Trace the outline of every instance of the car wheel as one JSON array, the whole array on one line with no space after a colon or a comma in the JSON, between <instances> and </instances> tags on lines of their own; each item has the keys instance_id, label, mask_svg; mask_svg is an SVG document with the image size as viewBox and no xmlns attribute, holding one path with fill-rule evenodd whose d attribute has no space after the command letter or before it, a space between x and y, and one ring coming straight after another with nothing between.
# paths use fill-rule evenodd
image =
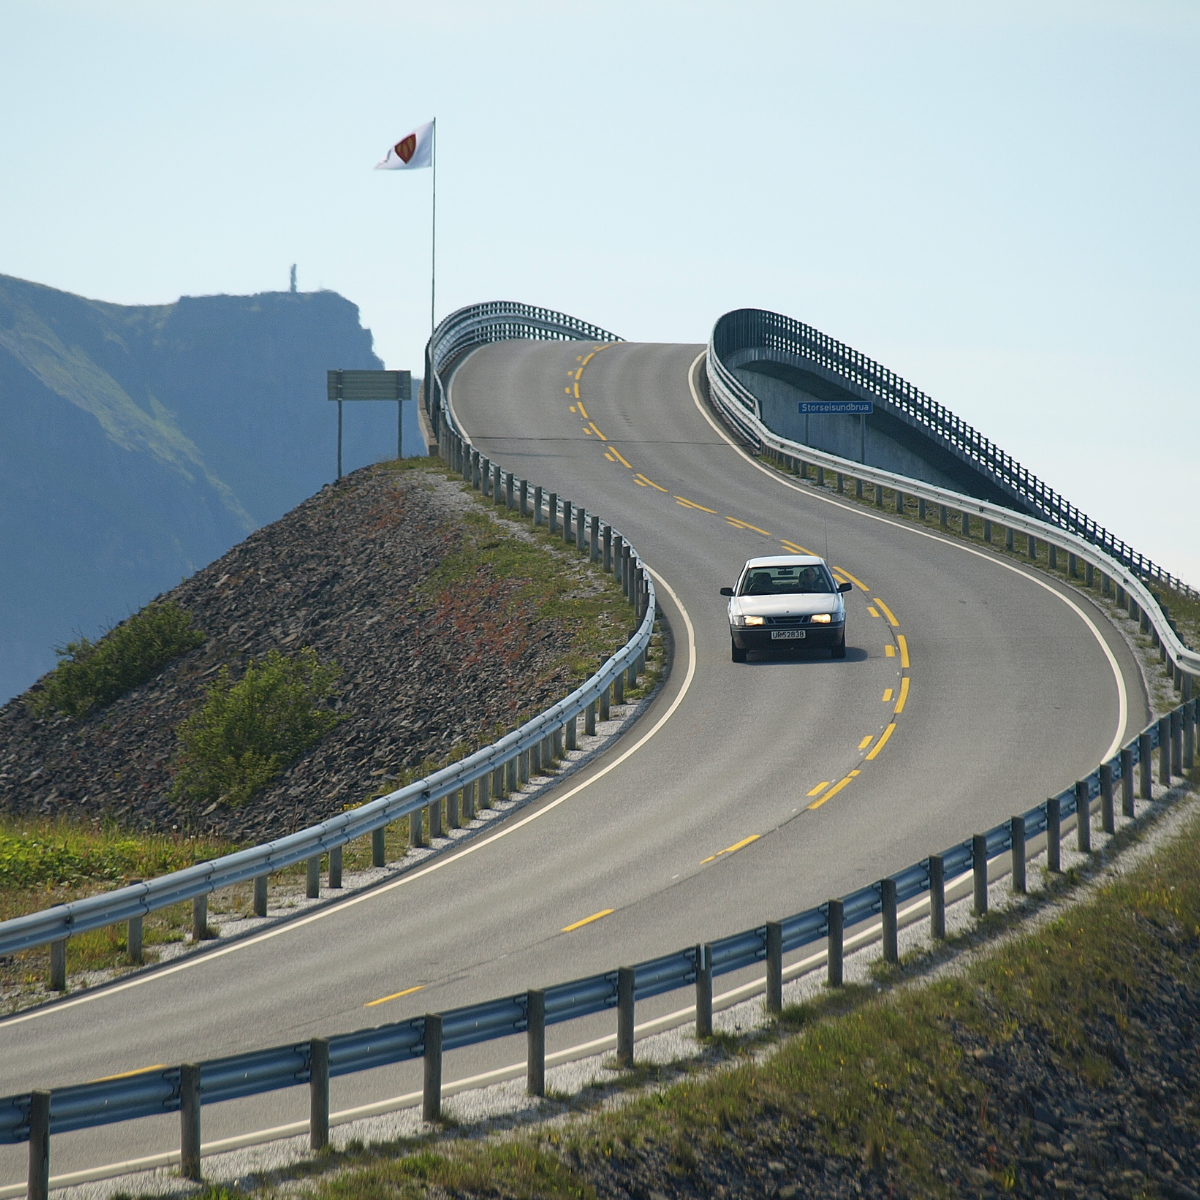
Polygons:
<instances>
[{"instance_id":1,"label":"car wheel","mask_svg":"<svg viewBox=\"0 0 1200 1200\"><path fill-rule=\"evenodd\" d=\"M731 639L731 651L732 661L738 663L745 663L747 659L747 651L738 647Z\"/></svg>"},{"instance_id":2,"label":"car wheel","mask_svg":"<svg viewBox=\"0 0 1200 1200\"><path fill-rule=\"evenodd\" d=\"M837 645L834 646L831 651L831 657L835 659L845 659L847 650L844 633L843 636Z\"/></svg>"}]
</instances>

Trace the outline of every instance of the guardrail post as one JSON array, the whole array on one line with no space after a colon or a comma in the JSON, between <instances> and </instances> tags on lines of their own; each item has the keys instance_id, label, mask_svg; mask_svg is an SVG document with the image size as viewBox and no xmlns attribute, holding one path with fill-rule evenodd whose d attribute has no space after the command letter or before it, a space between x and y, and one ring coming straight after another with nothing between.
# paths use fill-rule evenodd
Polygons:
<instances>
[{"instance_id":1,"label":"guardrail post","mask_svg":"<svg viewBox=\"0 0 1200 1200\"><path fill-rule=\"evenodd\" d=\"M372 867L379 868L386 866L385 835L385 829L381 827L372 831L371 836L372 858ZM415 840L410 835L410 844L417 847L422 844L420 836L420 813L410 814L410 829L416 828ZM412 818L416 818L416 825L412 825Z\"/></svg>"},{"instance_id":2,"label":"guardrail post","mask_svg":"<svg viewBox=\"0 0 1200 1200\"><path fill-rule=\"evenodd\" d=\"M409 814L409 839L410 847L417 848L424 846L423 826L424 822L424 809L419 808Z\"/></svg>"},{"instance_id":3,"label":"guardrail post","mask_svg":"<svg viewBox=\"0 0 1200 1200\"><path fill-rule=\"evenodd\" d=\"M462 818L464 823L468 824L474 820L475 815L476 783L472 782L463 785L462 794Z\"/></svg>"},{"instance_id":4,"label":"guardrail post","mask_svg":"<svg viewBox=\"0 0 1200 1200\"><path fill-rule=\"evenodd\" d=\"M598 515L593 513L590 518L589 529L589 553L590 561L594 564L598 562L600 558L600 534L599 536L600 523Z\"/></svg>"},{"instance_id":5,"label":"guardrail post","mask_svg":"<svg viewBox=\"0 0 1200 1200\"><path fill-rule=\"evenodd\" d=\"M320 855L308 857L306 864L306 898L314 899L320 896Z\"/></svg>"},{"instance_id":6,"label":"guardrail post","mask_svg":"<svg viewBox=\"0 0 1200 1200\"><path fill-rule=\"evenodd\" d=\"M610 718L610 689L607 685L602 691L598 699L598 704L599 720L606 723Z\"/></svg>"},{"instance_id":7,"label":"guardrail post","mask_svg":"<svg viewBox=\"0 0 1200 1200\"><path fill-rule=\"evenodd\" d=\"M1122 787L1122 814L1128 818L1133 818L1135 814L1135 807L1134 800L1135 796L1133 774L1133 756L1131 748L1125 747L1120 752Z\"/></svg>"},{"instance_id":8,"label":"guardrail post","mask_svg":"<svg viewBox=\"0 0 1200 1200\"><path fill-rule=\"evenodd\" d=\"M1027 549L1028 557L1032 560L1036 560L1037 556L1037 538L1031 534L1027 536Z\"/></svg>"},{"instance_id":9,"label":"guardrail post","mask_svg":"<svg viewBox=\"0 0 1200 1200\"><path fill-rule=\"evenodd\" d=\"M1170 733L1170 723L1169 718L1164 716L1158 720L1159 754L1159 781L1162 786L1169 787L1171 774Z\"/></svg>"},{"instance_id":10,"label":"guardrail post","mask_svg":"<svg viewBox=\"0 0 1200 1200\"><path fill-rule=\"evenodd\" d=\"M528 769L530 778L535 777L541 774L542 762L541 743L539 742L531 746L527 753Z\"/></svg>"},{"instance_id":11,"label":"guardrail post","mask_svg":"<svg viewBox=\"0 0 1200 1200\"><path fill-rule=\"evenodd\" d=\"M927 508L926 501L922 498L918 498L918 516L920 521L925 522L927 515Z\"/></svg>"},{"instance_id":12,"label":"guardrail post","mask_svg":"<svg viewBox=\"0 0 1200 1200\"><path fill-rule=\"evenodd\" d=\"M538 989L528 989L526 997L527 1031L527 1094L534 1096L545 1096L545 991Z\"/></svg>"},{"instance_id":13,"label":"guardrail post","mask_svg":"<svg viewBox=\"0 0 1200 1200\"><path fill-rule=\"evenodd\" d=\"M905 500L904 493L898 489L894 492L895 510L897 514L903 514L905 511Z\"/></svg>"},{"instance_id":14,"label":"guardrail post","mask_svg":"<svg viewBox=\"0 0 1200 1200\"><path fill-rule=\"evenodd\" d=\"M436 1122L441 1116L442 1060L442 1016L435 1014L426 1014L424 1019L423 1036L424 1048L423 1053L424 1067L422 1117L425 1122Z\"/></svg>"},{"instance_id":15,"label":"guardrail post","mask_svg":"<svg viewBox=\"0 0 1200 1200\"><path fill-rule=\"evenodd\" d=\"M618 1066L628 1069L634 1065L634 1049L635 973L633 967L620 967L618 971L617 1002L617 1049L616 1054Z\"/></svg>"},{"instance_id":16,"label":"guardrail post","mask_svg":"<svg viewBox=\"0 0 1200 1200\"><path fill-rule=\"evenodd\" d=\"M508 510L514 509L514 476L512 472L507 472L505 479L506 505Z\"/></svg>"},{"instance_id":17,"label":"guardrail post","mask_svg":"<svg viewBox=\"0 0 1200 1200\"><path fill-rule=\"evenodd\" d=\"M816 486L823 489L825 485L825 476L824 467L818 464L816 468Z\"/></svg>"},{"instance_id":18,"label":"guardrail post","mask_svg":"<svg viewBox=\"0 0 1200 1200\"><path fill-rule=\"evenodd\" d=\"M329 1143L329 1105L330 1101L329 1042L327 1038L313 1037L309 1045L310 1073L310 1148L315 1151L323 1150Z\"/></svg>"},{"instance_id":19,"label":"guardrail post","mask_svg":"<svg viewBox=\"0 0 1200 1200\"><path fill-rule=\"evenodd\" d=\"M844 494L844 476L840 471L836 473L836 490L838 494Z\"/></svg>"},{"instance_id":20,"label":"guardrail post","mask_svg":"<svg viewBox=\"0 0 1200 1200\"><path fill-rule=\"evenodd\" d=\"M961 513L961 531L963 537L970 537L970 515L965 509Z\"/></svg>"},{"instance_id":21,"label":"guardrail post","mask_svg":"<svg viewBox=\"0 0 1200 1200\"><path fill-rule=\"evenodd\" d=\"M1075 785L1076 815L1077 847L1078 852L1084 854L1090 854L1091 850L1090 825L1090 802L1089 787L1087 781L1077 781Z\"/></svg>"},{"instance_id":22,"label":"guardrail post","mask_svg":"<svg viewBox=\"0 0 1200 1200\"><path fill-rule=\"evenodd\" d=\"M828 928L827 949L827 985L832 988L841 987L843 983L844 919L844 907L841 899L830 899L827 903L827 924Z\"/></svg>"},{"instance_id":23,"label":"guardrail post","mask_svg":"<svg viewBox=\"0 0 1200 1200\"><path fill-rule=\"evenodd\" d=\"M972 834L973 907L973 913L977 918L987 914L988 908L988 868L986 835Z\"/></svg>"},{"instance_id":24,"label":"guardrail post","mask_svg":"<svg viewBox=\"0 0 1200 1200\"><path fill-rule=\"evenodd\" d=\"M1014 551L1014 531L1012 527L1006 527L1005 538L1005 549L1011 552Z\"/></svg>"},{"instance_id":25,"label":"guardrail post","mask_svg":"<svg viewBox=\"0 0 1200 1200\"><path fill-rule=\"evenodd\" d=\"M947 506L943 505L939 505L939 521L942 528L948 530L949 526L949 515Z\"/></svg>"},{"instance_id":26,"label":"guardrail post","mask_svg":"<svg viewBox=\"0 0 1200 1200\"><path fill-rule=\"evenodd\" d=\"M518 762L516 756L513 756L493 772L493 784L492 791L497 799L518 790Z\"/></svg>"},{"instance_id":27,"label":"guardrail post","mask_svg":"<svg viewBox=\"0 0 1200 1200\"><path fill-rule=\"evenodd\" d=\"M1152 800L1152 755L1151 736L1148 731L1140 734L1138 738L1140 798L1144 800Z\"/></svg>"},{"instance_id":28,"label":"guardrail post","mask_svg":"<svg viewBox=\"0 0 1200 1200\"><path fill-rule=\"evenodd\" d=\"M584 713L584 731L586 735L594 736L596 732L596 720L597 700L592 700L587 706Z\"/></svg>"},{"instance_id":29,"label":"guardrail post","mask_svg":"<svg viewBox=\"0 0 1200 1200\"><path fill-rule=\"evenodd\" d=\"M582 553L584 550L587 542L586 533L586 509L581 506L576 509L576 550Z\"/></svg>"},{"instance_id":30,"label":"guardrail post","mask_svg":"<svg viewBox=\"0 0 1200 1200\"><path fill-rule=\"evenodd\" d=\"M625 671L619 671L613 683L613 702L617 704L624 704L624 693Z\"/></svg>"},{"instance_id":31,"label":"guardrail post","mask_svg":"<svg viewBox=\"0 0 1200 1200\"><path fill-rule=\"evenodd\" d=\"M1112 834L1115 830L1113 774L1111 763L1103 763L1099 770L1100 778L1102 830L1107 834Z\"/></svg>"},{"instance_id":32,"label":"guardrail post","mask_svg":"<svg viewBox=\"0 0 1200 1200\"><path fill-rule=\"evenodd\" d=\"M861 500L864 498L864 487L863 480L859 479L855 479L855 493L856 499Z\"/></svg>"},{"instance_id":33,"label":"guardrail post","mask_svg":"<svg viewBox=\"0 0 1200 1200\"><path fill-rule=\"evenodd\" d=\"M1108 598L1111 594L1111 587L1109 575L1101 570L1100 576L1101 592L1103 597Z\"/></svg>"},{"instance_id":34,"label":"guardrail post","mask_svg":"<svg viewBox=\"0 0 1200 1200\"><path fill-rule=\"evenodd\" d=\"M606 572L612 572L612 527L606 524L603 535L603 560L602 569Z\"/></svg>"},{"instance_id":35,"label":"guardrail post","mask_svg":"<svg viewBox=\"0 0 1200 1200\"><path fill-rule=\"evenodd\" d=\"M558 494L555 492L550 492L547 499L547 503L549 526L549 532L553 535L557 535L559 530L558 519Z\"/></svg>"},{"instance_id":36,"label":"guardrail post","mask_svg":"<svg viewBox=\"0 0 1200 1200\"><path fill-rule=\"evenodd\" d=\"M879 880L881 906L882 942L883 960L892 965L898 962L898 940L897 895L895 880L889 877Z\"/></svg>"},{"instance_id":37,"label":"guardrail post","mask_svg":"<svg viewBox=\"0 0 1200 1200\"><path fill-rule=\"evenodd\" d=\"M130 962L136 964L141 964L143 960L143 917L139 915L128 919L127 926L127 956Z\"/></svg>"},{"instance_id":38,"label":"guardrail post","mask_svg":"<svg viewBox=\"0 0 1200 1200\"><path fill-rule=\"evenodd\" d=\"M535 527L542 525L542 507L543 493L541 485L537 485L534 489L533 514Z\"/></svg>"},{"instance_id":39,"label":"guardrail post","mask_svg":"<svg viewBox=\"0 0 1200 1200\"><path fill-rule=\"evenodd\" d=\"M446 832L460 827L459 808L459 790L457 789L446 796Z\"/></svg>"},{"instance_id":40,"label":"guardrail post","mask_svg":"<svg viewBox=\"0 0 1200 1200\"><path fill-rule=\"evenodd\" d=\"M528 481L524 479L519 481L518 489L519 507L519 513L522 518L527 518L529 514L528 509Z\"/></svg>"},{"instance_id":41,"label":"guardrail post","mask_svg":"<svg viewBox=\"0 0 1200 1200\"><path fill-rule=\"evenodd\" d=\"M207 921L208 895L204 894L193 898L193 941L198 943L210 936Z\"/></svg>"},{"instance_id":42,"label":"guardrail post","mask_svg":"<svg viewBox=\"0 0 1200 1200\"><path fill-rule=\"evenodd\" d=\"M566 721L564 728L564 734L565 750L568 752L577 750L577 716L573 716Z\"/></svg>"},{"instance_id":43,"label":"guardrail post","mask_svg":"<svg viewBox=\"0 0 1200 1200\"><path fill-rule=\"evenodd\" d=\"M1183 725L1183 769L1191 771L1194 767L1195 719L1196 701L1190 700L1184 705L1183 712L1184 716Z\"/></svg>"},{"instance_id":44,"label":"guardrail post","mask_svg":"<svg viewBox=\"0 0 1200 1200\"><path fill-rule=\"evenodd\" d=\"M564 499L562 502L562 537L564 544L569 544L572 542L573 506L571 501Z\"/></svg>"},{"instance_id":45,"label":"guardrail post","mask_svg":"<svg viewBox=\"0 0 1200 1200\"><path fill-rule=\"evenodd\" d=\"M1047 871L1057 873L1061 871L1061 836L1060 803L1058 797L1051 797L1046 800L1046 817L1047 821L1046 838Z\"/></svg>"},{"instance_id":46,"label":"guardrail post","mask_svg":"<svg viewBox=\"0 0 1200 1200\"><path fill-rule=\"evenodd\" d=\"M254 877L254 891L253 910L256 917L267 917L269 875L264 874Z\"/></svg>"},{"instance_id":47,"label":"guardrail post","mask_svg":"<svg viewBox=\"0 0 1200 1200\"><path fill-rule=\"evenodd\" d=\"M612 557L612 573L614 580L617 584L622 584L622 550L623 538L619 535L614 535L612 539L611 553Z\"/></svg>"},{"instance_id":48,"label":"guardrail post","mask_svg":"<svg viewBox=\"0 0 1200 1200\"><path fill-rule=\"evenodd\" d=\"M332 889L342 889L343 861L343 849L340 845L330 849L329 854L328 879L328 886Z\"/></svg>"},{"instance_id":49,"label":"guardrail post","mask_svg":"<svg viewBox=\"0 0 1200 1200\"><path fill-rule=\"evenodd\" d=\"M766 1011L771 1014L779 1014L782 1010L782 925L778 922L768 922L766 926L765 939L766 963Z\"/></svg>"},{"instance_id":50,"label":"guardrail post","mask_svg":"<svg viewBox=\"0 0 1200 1200\"><path fill-rule=\"evenodd\" d=\"M427 807L429 818L429 829L430 841L443 835L442 808L442 800L438 799L430 802Z\"/></svg>"},{"instance_id":51,"label":"guardrail post","mask_svg":"<svg viewBox=\"0 0 1200 1200\"><path fill-rule=\"evenodd\" d=\"M479 473L480 477L480 490L482 495L486 497L490 495L491 473L491 463L489 458L485 456L481 456Z\"/></svg>"},{"instance_id":52,"label":"guardrail post","mask_svg":"<svg viewBox=\"0 0 1200 1200\"><path fill-rule=\"evenodd\" d=\"M983 521L983 540L989 544L992 542L992 524L990 520L985 518Z\"/></svg>"},{"instance_id":53,"label":"guardrail post","mask_svg":"<svg viewBox=\"0 0 1200 1200\"><path fill-rule=\"evenodd\" d=\"M1091 589L1094 585L1094 580L1095 570L1092 563L1088 562L1085 565L1085 586Z\"/></svg>"},{"instance_id":54,"label":"guardrail post","mask_svg":"<svg viewBox=\"0 0 1200 1200\"><path fill-rule=\"evenodd\" d=\"M1169 714L1170 724L1171 766L1171 773L1176 776L1182 776L1183 771L1182 764L1182 706L1179 706Z\"/></svg>"},{"instance_id":55,"label":"guardrail post","mask_svg":"<svg viewBox=\"0 0 1200 1200\"><path fill-rule=\"evenodd\" d=\"M201 1179L201 1125L200 1070L198 1065L184 1063L180 1068L181 1167L181 1176L197 1182Z\"/></svg>"},{"instance_id":56,"label":"guardrail post","mask_svg":"<svg viewBox=\"0 0 1200 1200\"><path fill-rule=\"evenodd\" d=\"M490 774L485 774L477 781L477 811L482 811L489 808L490 804Z\"/></svg>"},{"instance_id":57,"label":"guardrail post","mask_svg":"<svg viewBox=\"0 0 1200 1200\"><path fill-rule=\"evenodd\" d=\"M695 986L696 1002L696 1024L695 1031L697 1039L712 1037L712 954L711 945L703 944L696 947L696 961L697 965Z\"/></svg>"},{"instance_id":58,"label":"guardrail post","mask_svg":"<svg viewBox=\"0 0 1200 1200\"><path fill-rule=\"evenodd\" d=\"M628 685L631 690L635 688L637 684L638 664L638 660L636 657L627 669Z\"/></svg>"},{"instance_id":59,"label":"guardrail post","mask_svg":"<svg viewBox=\"0 0 1200 1200\"><path fill-rule=\"evenodd\" d=\"M1057 546L1052 543L1047 546L1048 564L1049 568L1053 570L1057 570Z\"/></svg>"},{"instance_id":60,"label":"guardrail post","mask_svg":"<svg viewBox=\"0 0 1200 1200\"><path fill-rule=\"evenodd\" d=\"M876 507L883 508L884 504L884 489L882 484L874 484L874 497Z\"/></svg>"},{"instance_id":61,"label":"guardrail post","mask_svg":"<svg viewBox=\"0 0 1200 1200\"><path fill-rule=\"evenodd\" d=\"M1024 894L1026 890L1026 834L1024 816L1013 816L1010 821L1011 839L1011 876L1012 890L1014 894Z\"/></svg>"},{"instance_id":62,"label":"guardrail post","mask_svg":"<svg viewBox=\"0 0 1200 1200\"><path fill-rule=\"evenodd\" d=\"M29 1159L27 1189L28 1200L47 1200L49 1189L49 1154L51 1093L47 1090L36 1090L31 1091L29 1145Z\"/></svg>"},{"instance_id":63,"label":"guardrail post","mask_svg":"<svg viewBox=\"0 0 1200 1200\"><path fill-rule=\"evenodd\" d=\"M1068 551L1068 560L1067 573L1069 578L1075 578L1077 574L1077 556L1072 552Z\"/></svg>"},{"instance_id":64,"label":"guardrail post","mask_svg":"<svg viewBox=\"0 0 1200 1200\"><path fill-rule=\"evenodd\" d=\"M929 855L928 865L930 900L930 935L935 940L945 939L945 905L944 860L942 855Z\"/></svg>"}]
</instances>

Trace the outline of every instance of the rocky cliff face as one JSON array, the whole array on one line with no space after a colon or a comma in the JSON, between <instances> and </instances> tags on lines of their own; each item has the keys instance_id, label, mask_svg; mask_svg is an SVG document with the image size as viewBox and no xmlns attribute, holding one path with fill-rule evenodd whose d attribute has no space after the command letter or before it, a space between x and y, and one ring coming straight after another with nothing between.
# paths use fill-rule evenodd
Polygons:
<instances>
[{"instance_id":1,"label":"rocky cliff face","mask_svg":"<svg viewBox=\"0 0 1200 1200\"><path fill-rule=\"evenodd\" d=\"M562 621L536 620L508 605L522 581L495 577L483 569L451 594L425 594L420 585L445 556L464 545L463 509L478 505L435 469L372 467L326 487L279 521L259 531L167 594L189 612L208 640L167 666L159 676L83 720L35 720L20 696L0 708L0 811L113 820L147 830L207 831L235 841L260 841L305 827L362 800L391 776L514 723L519 714L547 706L569 689L570 672L559 664L571 643L572 629ZM196 808L169 798L176 725L197 707L220 666L228 664L237 679L250 659L260 660L273 648L285 654L312 645L322 663L336 660L343 670L336 707L348 717L263 794L246 806ZM614 647L625 638L614 629Z\"/></svg>"},{"instance_id":2,"label":"rocky cliff face","mask_svg":"<svg viewBox=\"0 0 1200 1200\"><path fill-rule=\"evenodd\" d=\"M381 368L355 306L334 292L188 297L164 306L127 307L98 302L0 275L0 700L22 690L54 664L53 648L81 632L92 637L223 553L254 529L276 519L335 477L336 409L324 399L327 368ZM395 444L395 407L382 404L352 418L361 442L364 416L380 426L378 454L356 445L352 466L384 457Z\"/></svg>"}]
</instances>

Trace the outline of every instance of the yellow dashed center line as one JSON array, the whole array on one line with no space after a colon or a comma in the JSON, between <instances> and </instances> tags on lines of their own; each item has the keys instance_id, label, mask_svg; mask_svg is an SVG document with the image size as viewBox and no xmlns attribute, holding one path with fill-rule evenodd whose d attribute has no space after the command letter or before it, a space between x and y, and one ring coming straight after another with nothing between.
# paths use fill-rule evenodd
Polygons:
<instances>
[{"instance_id":1,"label":"yellow dashed center line","mask_svg":"<svg viewBox=\"0 0 1200 1200\"><path fill-rule=\"evenodd\" d=\"M629 464L615 447L609 445L607 448L623 465L632 470L631 464Z\"/></svg>"},{"instance_id":2,"label":"yellow dashed center line","mask_svg":"<svg viewBox=\"0 0 1200 1200\"><path fill-rule=\"evenodd\" d=\"M661 492L666 493L667 489L662 487L641 473L636 473L635 478L642 483L656 489Z\"/></svg>"},{"instance_id":3,"label":"yellow dashed center line","mask_svg":"<svg viewBox=\"0 0 1200 1200\"><path fill-rule=\"evenodd\" d=\"M892 688L888 688L883 691L882 702L886 703L891 701L894 693Z\"/></svg>"},{"instance_id":4,"label":"yellow dashed center line","mask_svg":"<svg viewBox=\"0 0 1200 1200\"><path fill-rule=\"evenodd\" d=\"M160 1063L124 1072L101 1077L88 1082L94 1083L117 1080L134 1077L138 1075L164 1069L168 1066L168 1064Z\"/></svg>"},{"instance_id":5,"label":"yellow dashed center line","mask_svg":"<svg viewBox=\"0 0 1200 1200\"><path fill-rule=\"evenodd\" d=\"M602 910L574 923L562 928L560 932L571 932L607 916L612 914L614 910L610 908Z\"/></svg>"},{"instance_id":6,"label":"yellow dashed center line","mask_svg":"<svg viewBox=\"0 0 1200 1200\"><path fill-rule=\"evenodd\" d=\"M781 543L788 552L808 555L813 552L797 544L786 539L781 539Z\"/></svg>"},{"instance_id":7,"label":"yellow dashed center line","mask_svg":"<svg viewBox=\"0 0 1200 1200\"><path fill-rule=\"evenodd\" d=\"M704 865L712 861L721 856L735 853L758 839L762 835L752 835L720 851L716 854L702 860L700 865Z\"/></svg>"},{"instance_id":8,"label":"yellow dashed center line","mask_svg":"<svg viewBox=\"0 0 1200 1200\"><path fill-rule=\"evenodd\" d=\"M716 510L708 508L690 501L680 496L675 496L674 499L682 506L716 515Z\"/></svg>"},{"instance_id":9,"label":"yellow dashed center line","mask_svg":"<svg viewBox=\"0 0 1200 1200\"><path fill-rule=\"evenodd\" d=\"M909 676L904 676L901 681L899 696L894 711L896 715L902 713L908 696L910 680Z\"/></svg>"},{"instance_id":10,"label":"yellow dashed center line","mask_svg":"<svg viewBox=\"0 0 1200 1200\"><path fill-rule=\"evenodd\" d=\"M899 648L902 668L908 669L910 665L909 658L909 654L906 639L903 634L897 634L897 641Z\"/></svg>"},{"instance_id":11,"label":"yellow dashed center line","mask_svg":"<svg viewBox=\"0 0 1200 1200\"><path fill-rule=\"evenodd\" d=\"M880 613L872 606L868 605L868 611L870 616L877 619L880 617Z\"/></svg>"},{"instance_id":12,"label":"yellow dashed center line","mask_svg":"<svg viewBox=\"0 0 1200 1200\"><path fill-rule=\"evenodd\" d=\"M855 584L865 592L871 591L865 583L858 579L843 567L835 565L834 569L845 575L847 579Z\"/></svg>"},{"instance_id":13,"label":"yellow dashed center line","mask_svg":"<svg viewBox=\"0 0 1200 1200\"><path fill-rule=\"evenodd\" d=\"M373 1007L414 993L423 989L423 985L418 985L366 1003L363 1007Z\"/></svg>"},{"instance_id":14,"label":"yellow dashed center line","mask_svg":"<svg viewBox=\"0 0 1200 1200\"><path fill-rule=\"evenodd\" d=\"M892 722L887 726L874 747L866 754L866 760L872 762L890 738L896 727L896 723Z\"/></svg>"},{"instance_id":15,"label":"yellow dashed center line","mask_svg":"<svg viewBox=\"0 0 1200 1200\"><path fill-rule=\"evenodd\" d=\"M874 735L867 735L859 742L858 748L860 751L866 749L873 739Z\"/></svg>"},{"instance_id":16,"label":"yellow dashed center line","mask_svg":"<svg viewBox=\"0 0 1200 1200\"><path fill-rule=\"evenodd\" d=\"M898 627L899 623L885 603L879 597L874 597L874 602L883 612L893 627Z\"/></svg>"},{"instance_id":17,"label":"yellow dashed center line","mask_svg":"<svg viewBox=\"0 0 1200 1200\"><path fill-rule=\"evenodd\" d=\"M590 420L589 414L587 412L581 401L578 406L579 413L583 416L584 419ZM572 406L572 411L575 411L576 406Z\"/></svg>"},{"instance_id":18,"label":"yellow dashed center line","mask_svg":"<svg viewBox=\"0 0 1200 1200\"><path fill-rule=\"evenodd\" d=\"M599 430L594 421L590 421L590 429L602 440L607 441L605 435Z\"/></svg>"},{"instance_id":19,"label":"yellow dashed center line","mask_svg":"<svg viewBox=\"0 0 1200 1200\"><path fill-rule=\"evenodd\" d=\"M580 397L579 384L577 380L574 385L574 396L577 401Z\"/></svg>"},{"instance_id":20,"label":"yellow dashed center line","mask_svg":"<svg viewBox=\"0 0 1200 1200\"><path fill-rule=\"evenodd\" d=\"M885 653L886 657L891 658L895 657L895 648L892 644L885 645Z\"/></svg>"},{"instance_id":21,"label":"yellow dashed center line","mask_svg":"<svg viewBox=\"0 0 1200 1200\"><path fill-rule=\"evenodd\" d=\"M732 526L756 532L766 537L772 536L766 531L753 525L730 516L726 516L726 521Z\"/></svg>"},{"instance_id":22,"label":"yellow dashed center line","mask_svg":"<svg viewBox=\"0 0 1200 1200\"><path fill-rule=\"evenodd\" d=\"M832 787L811 804L808 807L809 810L815 810L821 806L839 792L850 783L857 772L852 773L854 774L849 774Z\"/></svg>"},{"instance_id":23,"label":"yellow dashed center line","mask_svg":"<svg viewBox=\"0 0 1200 1200\"><path fill-rule=\"evenodd\" d=\"M829 786L829 781L822 781L806 794L810 797L818 795L821 791Z\"/></svg>"}]
</instances>

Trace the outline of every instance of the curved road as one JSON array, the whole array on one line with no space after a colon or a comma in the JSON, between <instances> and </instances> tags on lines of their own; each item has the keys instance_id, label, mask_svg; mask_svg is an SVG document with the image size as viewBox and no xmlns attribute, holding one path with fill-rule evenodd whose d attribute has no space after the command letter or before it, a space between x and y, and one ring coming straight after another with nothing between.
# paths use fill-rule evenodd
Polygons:
<instances>
[{"instance_id":1,"label":"curved road","mask_svg":"<svg viewBox=\"0 0 1200 1200\"><path fill-rule=\"evenodd\" d=\"M676 643L674 671L651 711L617 747L490 836L387 885L216 951L0 1022L0 1093L73 1083L155 1064L214 1056L444 1009L637 961L786 915L885 875L1061 790L1150 718L1139 673L1122 639L1087 600L1017 563L797 484L749 459L721 432L696 391L701 346L510 342L479 349L457 371L450 395L458 419L480 449L518 473L613 521L655 572ZM793 546L824 554L857 586L847 598L849 654L842 662L819 653L734 665L719 587L733 582L745 558ZM53 1174L178 1147L177 1116L55 1137ZM305 1088L204 1109L204 1141L307 1117ZM338 1109L420 1089L419 1062L334 1081L332 1103ZM447 1081L522 1059L523 1039L448 1054ZM612 1032L611 1013L548 1031L549 1051ZM0 1184L24 1179L26 1148L0 1149ZM669 994L639 1006L639 1021L687 1002ZM567 934L562 928L607 908L613 913Z\"/></svg>"}]
</instances>

